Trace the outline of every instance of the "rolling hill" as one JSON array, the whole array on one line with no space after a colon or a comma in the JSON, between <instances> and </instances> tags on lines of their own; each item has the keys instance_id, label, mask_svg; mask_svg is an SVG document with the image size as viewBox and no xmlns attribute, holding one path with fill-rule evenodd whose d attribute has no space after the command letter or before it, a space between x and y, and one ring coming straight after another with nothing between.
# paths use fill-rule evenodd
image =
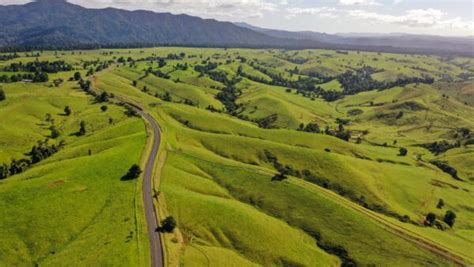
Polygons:
<instances>
[{"instance_id":1,"label":"rolling hill","mask_svg":"<svg viewBox=\"0 0 474 267\"><path fill-rule=\"evenodd\" d=\"M5 60L0 61L1 77L16 75L8 66L17 63L64 61L75 69L51 74L47 82L10 81L0 86L7 98L0 102L0 167L13 166L44 139L47 144L63 144L58 152L45 159L30 165L19 173L7 169L8 176L0 180L0 262L9 265L121 265L148 266L150 257L141 197L141 179L125 181L121 179L131 165L144 161L149 133L142 121L128 111L122 99L138 105L159 123L162 137L153 183L153 192L160 219L171 216L177 221L176 229L162 234L166 266L355 266L442 266L473 264L474 230L473 113L474 59L459 57L448 59L436 56L325 50L236 49L158 47L154 48L27 52L2 55ZM77 70L92 83L93 93L73 79ZM82 120L86 122L86 134L76 135ZM339 92L338 99L325 99L327 91ZM453 222L444 218L450 211L457 216ZM353 92L352 83L365 89ZM64 114L65 105L72 109L71 115ZM59 130L59 136L52 137L53 128ZM54 83L59 77L63 80L57 87Z\"/></svg>"}]
</instances>

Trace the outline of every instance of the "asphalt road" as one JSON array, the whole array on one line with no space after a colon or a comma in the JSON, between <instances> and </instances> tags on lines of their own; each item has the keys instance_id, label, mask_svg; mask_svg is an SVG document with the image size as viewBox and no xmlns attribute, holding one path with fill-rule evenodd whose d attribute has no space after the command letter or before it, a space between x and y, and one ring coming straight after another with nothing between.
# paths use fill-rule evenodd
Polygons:
<instances>
[{"instance_id":1,"label":"asphalt road","mask_svg":"<svg viewBox=\"0 0 474 267\"><path fill-rule=\"evenodd\" d=\"M143 182L142 186L145 214L147 226L147 230L150 242L151 266L154 267L163 267L164 265L163 250L160 233L157 231L158 227L158 217L155 211L153 200L154 198L152 193L153 189L152 184L154 166L158 156L158 152L161 141L161 134L159 126L155 119L150 115L142 111L142 108L132 103L125 98L117 96L117 99L129 105L135 109L139 115L149 123L153 132L152 149L147 161L146 164L143 177ZM89 79L93 84L92 75ZM97 92L91 85L91 90Z\"/></svg>"},{"instance_id":2,"label":"asphalt road","mask_svg":"<svg viewBox=\"0 0 474 267\"><path fill-rule=\"evenodd\" d=\"M163 257L163 251L160 234L157 230L158 226L157 217L155 210L153 201L152 186L153 172L156 160L157 160L161 137L160 129L157 122L152 116L137 109L137 112L150 124L153 134L152 149L147 161L143 177L143 184L142 186L145 214L147 225L148 234L150 242L151 266L154 267L160 267L164 266Z\"/></svg>"}]
</instances>

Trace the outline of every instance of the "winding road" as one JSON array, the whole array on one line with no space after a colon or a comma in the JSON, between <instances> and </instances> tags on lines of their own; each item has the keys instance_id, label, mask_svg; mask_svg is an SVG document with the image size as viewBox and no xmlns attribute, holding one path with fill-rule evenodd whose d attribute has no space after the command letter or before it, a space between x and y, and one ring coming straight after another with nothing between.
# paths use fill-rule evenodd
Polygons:
<instances>
[{"instance_id":1,"label":"winding road","mask_svg":"<svg viewBox=\"0 0 474 267\"><path fill-rule=\"evenodd\" d=\"M153 199L154 200L152 183L154 167L158 156L158 152L161 140L160 129L155 119L150 115L135 107L140 116L148 122L153 132L152 148L147 160L145 169L144 171L142 187L146 221L147 223L147 229L150 242L151 266L154 267L164 267L163 255L163 251L160 234L157 230L158 228L157 215L155 211Z\"/></svg>"},{"instance_id":2,"label":"winding road","mask_svg":"<svg viewBox=\"0 0 474 267\"><path fill-rule=\"evenodd\" d=\"M160 128L156 120L149 114L143 111L143 110L140 106L133 103L125 97L120 96L116 96L117 100L130 106L150 125L152 132L153 139L152 142L152 148L147 160L143 176L143 182L142 186L144 207L145 211L145 220L146 218L148 236L150 241L151 267L164 267L163 247L162 245L160 233L158 230L158 215L155 210L154 204L153 183L153 171L158 157L158 153L161 141L161 135ZM91 83L90 91L91 90L97 93L102 91L94 89L93 85L95 81L92 76L87 79L92 82Z\"/></svg>"}]
</instances>

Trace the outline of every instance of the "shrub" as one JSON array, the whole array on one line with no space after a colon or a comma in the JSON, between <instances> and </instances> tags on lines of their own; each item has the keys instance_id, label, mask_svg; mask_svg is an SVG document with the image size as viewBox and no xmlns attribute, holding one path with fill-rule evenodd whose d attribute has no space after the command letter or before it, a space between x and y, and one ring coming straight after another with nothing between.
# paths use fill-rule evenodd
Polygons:
<instances>
[{"instance_id":1,"label":"shrub","mask_svg":"<svg viewBox=\"0 0 474 267\"><path fill-rule=\"evenodd\" d=\"M427 225L432 226L433 226L436 220L436 215L433 213L429 213L426 215L426 219L425 221Z\"/></svg>"},{"instance_id":2,"label":"shrub","mask_svg":"<svg viewBox=\"0 0 474 267\"><path fill-rule=\"evenodd\" d=\"M6 98L6 96L4 91L1 87L0 90L0 101L4 101Z\"/></svg>"},{"instance_id":3,"label":"shrub","mask_svg":"<svg viewBox=\"0 0 474 267\"><path fill-rule=\"evenodd\" d=\"M408 152L408 150L407 149L402 147L401 149L400 147L399 154L401 156L406 156Z\"/></svg>"},{"instance_id":4,"label":"shrub","mask_svg":"<svg viewBox=\"0 0 474 267\"><path fill-rule=\"evenodd\" d=\"M122 180L130 180L137 179L140 175L143 172L137 164L133 164L130 169L129 169L127 173L123 178L122 176Z\"/></svg>"},{"instance_id":5,"label":"shrub","mask_svg":"<svg viewBox=\"0 0 474 267\"><path fill-rule=\"evenodd\" d=\"M444 217L443 221L449 225L451 227L453 227L454 223L455 223L456 215L454 212L449 210L450 211L447 211Z\"/></svg>"},{"instance_id":6,"label":"shrub","mask_svg":"<svg viewBox=\"0 0 474 267\"><path fill-rule=\"evenodd\" d=\"M78 136L82 136L86 134L86 125L84 121L81 121L80 124L80 128L77 134Z\"/></svg>"},{"instance_id":7,"label":"shrub","mask_svg":"<svg viewBox=\"0 0 474 267\"><path fill-rule=\"evenodd\" d=\"M64 112L66 116L70 116L70 115L72 112L71 108L68 106L67 105L64 109Z\"/></svg>"},{"instance_id":8,"label":"shrub","mask_svg":"<svg viewBox=\"0 0 474 267\"><path fill-rule=\"evenodd\" d=\"M439 203L438 201L437 207L438 209L442 209L444 206L445 205L443 199L439 199Z\"/></svg>"},{"instance_id":9,"label":"shrub","mask_svg":"<svg viewBox=\"0 0 474 267\"><path fill-rule=\"evenodd\" d=\"M81 74L80 72L75 72L74 76L74 80L77 81L81 80L82 79Z\"/></svg>"},{"instance_id":10,"label":"shrub","mask_svg":"<svg viewBox=\"0 0 474 267\"><path fill-rule=\"evenodd\" d=\"M177 225L177 223L175 219L171 216L167 216L162 222L161 231L169 233L173 232Z\"/></svg>"}]
</instances>

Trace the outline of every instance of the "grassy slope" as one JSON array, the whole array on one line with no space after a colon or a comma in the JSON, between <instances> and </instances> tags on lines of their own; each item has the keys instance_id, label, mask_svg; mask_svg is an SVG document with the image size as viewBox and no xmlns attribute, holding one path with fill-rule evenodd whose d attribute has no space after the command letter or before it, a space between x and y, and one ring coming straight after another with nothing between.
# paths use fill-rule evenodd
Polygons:
<instances>
[{"instance_id":1,"label":"grassy slope","mask_svg":"<svg viewBox=\"0 0 474 267\"><path fill-rule=\"evenodd\" d=\"M316 260L323 265L335 264L340 260L318 248L308 233L320 232L324 241L344 247L352 258L363 264L393 265L447 265L447 262L385 230L375 221L351 209L342 201L327 197L321 189L303 180L292 178L282 183L269 182L275 171L263 158L263 149L271 150L282 162L300 170L305 169L351 189L371 203L378 203L421 224L426 213L432 211L441 217L448 208L458 213L456 226L444 232L430 228L395 222L405 229L425 237L459 254L469 255L473 248L472 230L473 212L469 204L473 199L471 182L458 182L426 162L436 157L415 144L447 138L454 127L472 127L472 108L458 101L459 97L444 98L440 95L448 91L445 86L440 90L423 85L362 93L333 103L327 103L318 99L314 101L295 94L285 92L285 88L264 85L244 79L238 86L244 94L237 100L246 106L244 113L253 119L278 114L276 126L289 129L263 130L248 122L244 122L223 114L211 113L203 109L209 104L223 108L213 97L218 92L211 87L223 87L206 76L198 78L192 67L207 58L221 64L217 69L227 72L229 77L234 76L240 63L234 58L241 56L260 64L272 73L296 80L298 75L291 76L286 70L298 67L304 74L314 70L333 75L368 65L384 70L374 75L375 79L392 80L401 76L431 75L438 79L446 74L453 77L466 69L459 67L466 59L445 60L425 56L350 52L346 55L332 51L316 50L297 51L221 49L160 48L136 50L114 50L114 54L105 56L101 51L88 51L81 55L67 56L69 60L79 62L83 58L142 57L183 52L192 57L185 60L190 66L188 71L173 71L173 65L182 61L170 61L162 70L170 73L172 81L150 76L140 80L144 69L157 64L140 62L136 68L120 67L99 75L96 81L97 88L124 95L146 105L161 123L165 140L163 144L168 156L163 171L160 199L166 200L165 212L177 217L180 231L165 237L167 244L177 255L169 255L176 265L222 264L231 262L237 265L307 263ZM336 127L335 118L350 118L349 130L368 131L362 144L348 143L332 137L294 131L300 123L317 122L322 126ZM458 169L463 177L472 177L471 165L472 151L460 147L440 156ZM140 92L145 84L153 94L169 92L175 101L186 99L199 101L199 108L167 103ZM397 104L415 102L430 110L409 110ZM397 120L377 117L377 114L394 113L404 112L403 119ZM244 71L263 78L267 76L244 64ZM397 157L399 146L409 147L408 157ZM448 205L442 211L435 208L438 198L443 198ZM308 59L307 63L297 64L287 61L288 57ZM359 116L348 116L348 112L356 108L364 111ZM274 237L261 227L268 227L281 234ZM392 143L394 139L399 143L393 147L383 147L375 144ZM337 89L337 83L333 81L323 86ZM424 162L417 161L414 154L423 154ZM132 80L138 80L138 89L132 86ZM186 128L178 121L189 120ZM150 103L159 103L156 109L151 109ZM370 101L381 105L368 106ZM331 153L324 152L325 147L331 149ZM172 82L178 78L182 83Z\"/></svg>"},{"instance_id":2,"label":"grassy slope","mask_svg":"<svg viewBox=\"0 0 474 267\"><path fill-rule=\"evenodd\" d=\"M140 161L146 138L143 123L138 119L130 119L125 117L121 108L110 106L107 112L100 111L100 105L93 104L90 97L73 88L73 83L67 83L59 88L50 88L44 85L18 84L4 86L8 100L0 104L0 117L7 119L2 121L1 140L9 140L2 144L1 162L8 162L9 158L21 158L38 140L42 140L50 134L45 128L44 116L47 112L52 115L66 145L63 150L25 172L0 182L0 191L1 212L0 229L1 235L0 262L10 265L39 263L52 266L65 265L89 265L94 264L113 265L117 264L138 265L147 264L149 252L145 234L139 182L124 182L119 180L132 164ZM78 130L80 120L86 121L88 134L83 137L68 136ZM71 106L73 113L70 117L62 116L64 105ZM114 123L109 125L108 118L113 118ZM93 156L88 156L88 149L92 150Z\"/></svg>"}]
</instances>

